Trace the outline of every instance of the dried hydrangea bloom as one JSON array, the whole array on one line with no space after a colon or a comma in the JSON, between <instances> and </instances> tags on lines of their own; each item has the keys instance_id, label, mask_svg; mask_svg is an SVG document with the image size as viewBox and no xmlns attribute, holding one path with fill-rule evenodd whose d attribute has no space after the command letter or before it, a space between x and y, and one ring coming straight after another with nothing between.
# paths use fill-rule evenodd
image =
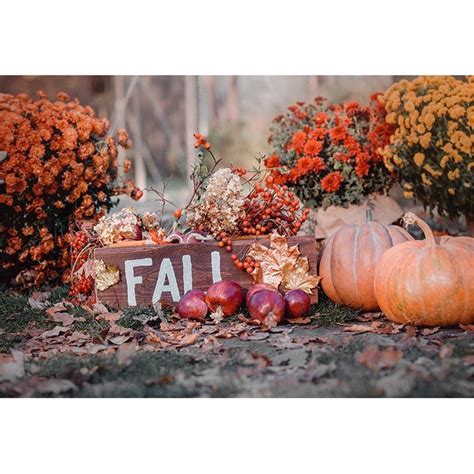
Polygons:
<instances>
[{"instance_id":1,"label":"dried hydrangea bloom","mask_svg":"<svg viewBox=\"0 0 474 474\"><path fill-rule=\"evenodd\" d=\"M245 194L239 177L229 168L224 168L217 171L210 177L205 191L199 200L191 205L187 211L187 224L193 229L211 232L215 234L222 231L228 232L232 232L236 229L238 221L243 214L243 207L245 199Z\"/></svg>"},{"instance_id":2,"label":"dried hydrangea bloom","mask_svg":"<svg viewBox=\"0 0 474 474\"><path fill-rule=\"evenodd\" d=\"M135 239L141 235L140 224L140 219L131 209L127 208L117 213L112 214L102 217L94 227L94 231L102 244L107 246L115 243L121 240L128 239Z\"/></svg>"}]
</instances>

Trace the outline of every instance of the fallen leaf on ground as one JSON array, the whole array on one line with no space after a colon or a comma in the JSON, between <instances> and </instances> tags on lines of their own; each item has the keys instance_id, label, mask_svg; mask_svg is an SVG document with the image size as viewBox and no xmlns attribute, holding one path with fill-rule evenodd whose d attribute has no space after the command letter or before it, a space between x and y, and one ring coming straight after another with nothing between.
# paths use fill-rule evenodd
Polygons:
<instances>
[{"instance_id":1,"label":"fallen leaf on ground","mask_svg":"<svg viewBox=\"0 0 474 474\"><path fill-rule=\"evenodd\" d=\"M59 323L60 323L64 326L69 326L73 324L75 320L73 316L68 313L64 312L54 312L51 316L53 321Z\"/></svg>"},{"instance_id":2,"label":"fallen leaf on ground","mask_svg":"<svg viewBox=\"0 0 474 474\"><path fill-rule=\"evenodd\" d=\"M380 318L381 316L382 318L383 313L379 312L374 312L376 313L364 313L355 317L355 320L361 322L370 322Z\"/></svg>"},{"instance_id":3,"label":"fallen leaf on ground","mask_svg":"<svg viewBox=\"0 0 474 474\"><path fill-rule=\"evenodd\" d=\"M160 327L161 330L164 331L176 331L181 329L182 328L178 321L178 323L161 322Z\"/></svg>"},{"instance_id":4,"label":"fallen leaf on ground","mask_svg":"<svg viewBox=\"0 0 474 474\"><path fill-rule=\"evenodd\" d=\"M118 311L120 312L111 312L99 313L96 317L97 320L104 320L110 322L115 322L119 320L123 315L123 311Z\"/></svg>"},{"instance_id":5,"label":"fallen leaf on ground","mask_svg":"<svg viewBox=\"0 0 474 474\"><path fill-rule=\"evenodd\" d=\"M223 310L221 306L218 306L216 310L210 314L210 317L212 321L216 324L221 323L224 318L224 314Z\"/></svg>"},{"instance_id":6,"label":"fallen leaf on ground","mask_svg":"<svg viewBox=\"0 0 474 474\"><path fill-rule=\"evenodd\" d=\"M121 345L118 350L116 355L117 359L117 364L122 367L130 365L132 359L137 349L137 346L136 342L133 342Z\"/></svg>"},{"instance_id":7,"label":"fallen leaf on ground","mask_svg":"<svg viewBox=\"0 0 474 474\"><path fill-rule=\"evenodd\" d=\"M461 324L460 327L464 330L470 332L474 331L474 324L470 324L466 325Z\"/></svg>"},{"instance_id":8,"label":"fallen leaf on ground","mask_svg":"<svg viewBox=\"0 0 474 474\"><path fill-rule=\"evenodd\" d=\"M439 326L437 327L429 328L425 328L420 331L423 336L426 336L434 334L438 332L440 328Z\"/></svg>"},{"instance_id":9,"label":"fallen leaf on ground","mask_svg":"<svg viewBox=\"0 0 474 474\"><path fill-rule=\"evenodd\" d=\"M59 336L60 334L68 332L71 328L61 326L57 326L51 330L43 332L39 335L39 338L44 339Z\"/></svg>"},{"instance_id":10,"label":"fallen leaf on ground","mask_svg":"<svg viewBox=\"0 0 474 474\"><path fill-rule=\"evenodd\" d=\"M288 322L292 324L296 324L301 325L309 324L311 321L312 320L308 317L298 317L300 318L295 318L287 319Z\"/></svg>"},{"instance_id":11,"label":"fallen leaf on ground","mask_svg":"<svg viewBox=\"0 0 474 474\"><path fill-rule=\"evenodd\" d=\"M115 336L108 339L109 342L116 345L121 345L128 341L129 340L131 336L129 335L122 335L118 336Z\"/></svg>"},{"instance_id":12,"label":"fallen leaf on ground","mask_svg":"<svg viewBox=\"0 0 474 474\"><path fill-rule=\"evenodd\" d=\"M356 359L358 363L372 370L378 370L396 366L404 355L402 351L393 347L388 347L384 349L379 349L379 347L375 345L369 345L361 352L357 353Z\"/></svg>"},{"instance_id":13,"label":"fallen leaf on ground","mask_svg":"<svg viewBox=\"0 0 474 474\"><path fill-rule=\"evenodd\" d=\"M181 347L193 344L198 339L198 335L196 334L189 334L185 336L180 340L179 344Z\"/></svg>"},{"instance_id":14,"label":"fallen leaf on ground","mask_svg":"<svg viewBox=\"0 0 474 474\"><path fill-rule=\"evenodd\" d=\"M89 338L89 336L79 331L74 331L68 339L69 342L75 342L81 340L88 340Z\"/></svg>"},{"instance_id":15,"label":"fallen leaf on ground","mask_svg":"<svg viewBox=\"0 0 474 474\"><path fill-rule=\"evenodd\" d=\"M373 332L373 328L372 327L367 325L354 324L349 326L345 326L343 330L345 332L350 332L356 334L361 334L369 332Z\"/></svg>"},{"instance_id":16,"label":"fallen leaf on ground","mask_svg":"<svg viewBox=\"0 0 474 474\"><path fill-rule=\"evenodd\" d=\"M67 311L67 307L61 302L60 302L50 307L45 310L46 314L51 317L56 313L60 312L64 312Z\"/></svg>"},{"instance_id":17,"label":"fallen leaf on ground","mask_svg":"<svg viewBox=\"0 0 474 474\"><path fill-rule=\"evenodd\" d=\"M267 339L270 335L266 332L258 332L254 333L250 333L252 334L244 333L238 335L239 339L246 341L255 341Z\"/></svg>"},{"instance_id":18,"label":"fallen leaf on ground","mask_svg":"<svg viewBox=\"0 0 474 474\"><path fill-rule=\"evenodd\" d=\"M244 323L251 325L258 326L260 325L260 321L256 319L252 319L248 318L241 314L239 314L238 317L239 320Z\"/></svg>"}]
</instances>

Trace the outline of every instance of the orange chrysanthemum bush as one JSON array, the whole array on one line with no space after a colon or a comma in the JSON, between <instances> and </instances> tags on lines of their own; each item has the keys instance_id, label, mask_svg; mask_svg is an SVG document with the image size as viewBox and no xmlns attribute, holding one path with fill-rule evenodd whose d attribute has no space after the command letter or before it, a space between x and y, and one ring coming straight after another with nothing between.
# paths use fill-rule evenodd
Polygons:
<instances>
[{"instance_id":1,"label":"orange chrysanthemum bush","mask_svg":"<svg viewBox=\"0 0 474 474\"><path fill-rule=\"evenodd\" d=\"M81 105L78 100L70 100L66 94L60 92L55 102L50 101L43 92L38 92L38 99L34 100L25 94L16 95L0 94L0 271L4 278L15 277L20 285L36 285L62 276L66 280L70 262L69 246L73 239L77 223L83 220L95 220L118 201L112 197L124 193L137 200L143 193L137 189L132 180L123 180L119 177L117 157L118 153L117 146L129 147L130 142L124 129L119 131L117 139L107 135L109 124L106 118L97 118L92 107Z\"/></svg>"},{"instance_id":2,"label":"orange chrysanthemum bush","mask_svg":"<svg viewBox=\"0 0 474 474\"><path fill-rule=\"evenodd\" d=\"M331 105L322 97L316 98L313 103L307 104L300 102L289 107L289 112L274 118L269 143L273 146L274 154L265 159L265 166L272 169L271 178L274 182L284 183L291 187L297 196L313 208L321 207L326 208L331 205L344 206L361 203L365 197L372 193L379 193L389 189L393 181L393 177L384 166L381 151L388 142L393 127L385 123L385 109L374 93L369 106L362 106L355 101L339 105Z\"/></svg>"},{"instance_id":3,"label":"orange chrysanthemum bush","mask_svg":"<svg viewBox=\"0 0 474 474\"><path fill-rule=\"evenodd\" d=\"M411 82L403 80L391 86L384 95L387 112L387 122L396 126L394 134L389 145L385 146L384 155L387 168L399 176L406 198L414 197L427 207L438 210L440 214L455 218L462 214L474 217L474 76L466 81L444 76L421 76Z\"/></svg>"}]
</instances>

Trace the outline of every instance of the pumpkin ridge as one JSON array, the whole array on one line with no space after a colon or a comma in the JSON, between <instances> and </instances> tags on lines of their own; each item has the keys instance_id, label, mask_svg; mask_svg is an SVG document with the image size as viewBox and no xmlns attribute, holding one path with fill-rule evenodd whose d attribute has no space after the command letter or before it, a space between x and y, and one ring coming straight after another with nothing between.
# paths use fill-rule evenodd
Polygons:
<instances>
[{"instance_id":1,"label":"pumpkin ridge","mask_svg":"<svg viewBox=\"0 0 474 474\"><path fill-rule=\"evenodd\" d=\"M394 242L391 234L387 226L382 226L390 241L390 244L389 248L393 247L394 246Z\"/></svg>"},{"instance_id":2,"label":"pumpkin ridge","mask_svg":"<svg viewBox=\"0 0 474 474\"><path fill-rule=\"evenodd\" d=\"M456 273L462 277L457 276L460 280L461 285L463 289L464 296L463 301L463 309L461 319L462 322L464 319L468 313L469 295L469 289L467 286L468 278L464 270L465 266L465 262L464 259L456 259L454 255L452 255L452 247L444 245L441 247L445 248L456 270ZM469 258L469 251L463 246L457 246L456 250L460 249L466 252Z\"/></svg>"},{"instance_id":3,"label":"pumpkin ridge","mask_svg":"<svg viewBox=\"0 0 474 474\"><path fill-rule=\"evenodd\" d=\"M337 237L343 235L340 231L337 231L334 236L331 248L330 259L329 258L330 264L330 269L331 281L333 285L334 290L337 296L342 303L343 305L347 305L346 301L341 296L338 290L337 286L337 282L334 281L333 276L334 271L333 270L333 257L335 257L336 253L333 248L337 245L336 244ZM348 227L356 227L352 225Z\"/></svg>"},{"instance_id":4,"label":"pumpkin ridge","mask_svg":"<svg viewBox=\"0 0 474 474\"><path fill-rule=\"evenodd\" d=\"M360 234L361 234L361 227L357 226L355 230L356 230L356 234L355 234L353 247L352 266L352 270L354 293L356 295L356 299L359 300L359 295L357 281L357 276L358 278L357 271L356 259L357 255L357 246Z\"/></svg>"},{"instance_id":5,"label":"pumpkin ridge","mask_svg":"<svg viewBox=\"0 0 474 474\"><path fill-rule=\"evenodd\" d=\"M323 249L321 260L319 263L319 274L322 278L322 286L324 285L326 293L331 293L330 298L336 300L335 302L339 304L344 304L343 300L340 297L336 289L336 285L334 284L332 266L332 259L333 249L335 237L337 233L335 233L327 240L325 245ZM328 284L331 288L326 288ZM326 270L326 266L328 267ZM324 281L325 279L327 283Z\"/></svg>"}]
</instances>

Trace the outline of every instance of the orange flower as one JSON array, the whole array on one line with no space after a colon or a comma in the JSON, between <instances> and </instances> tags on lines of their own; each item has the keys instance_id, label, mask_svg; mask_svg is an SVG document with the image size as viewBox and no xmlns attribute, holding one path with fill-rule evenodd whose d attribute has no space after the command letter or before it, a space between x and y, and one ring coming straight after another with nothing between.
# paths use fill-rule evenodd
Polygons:
<instances>
[{"instance_id":1,"label":"orange flower","mask_svg":"<svg viewBox=\"0 0 474 474\"><path fill-rule=\"evenodd\" d=\"M266 168L275 168L280 166L280 160L278 156L279 155L274 154L264 159L264 164Z\"/></svg>"},{"instance_id":2,"label":"orange flower","mask_svg":"<svg viewBox=\"0 0 474 474\"><path fill-rule=\"evenodd\" d=\"M323 112L318 112L313 119L316 124L316 125L320 126L325 124L328 120L329 118L328 114L327 114Z\"/></svg>"},{"instance_id":3,"label":"orange flower","mask_svg":"<svg viewBox=\"0 0 474 474\"><path fill-rule=\"evenodd\" d=\"M340 125L335 127L331 129L329 133L331 138L334 142L343 141L346 137L346 129L345 127Z\"/></svg>"},{"instance_id":4,"label":"orange flower","mask_svg":"<svg viewBox=\"0 0 474 474\"><path fill-rule=\"evenodd\" d=\"M310 156L314 156L318 154L322 149L323 145L320 141L312 140L310 140L305 144L304 149L304 153Z\"/></svg>"},{"instance_id":5,"label":"orange flower","mask_svg":"<svg viewBox=\"0 0 474 474\"><path fill-rule=\"evenodd\" d=\"M337 171L328 174L322 179L321 184L323 190L329 192L337 192L340 188L343 181L343 177L341 173Z\"/></svg>"}]
</instances>

